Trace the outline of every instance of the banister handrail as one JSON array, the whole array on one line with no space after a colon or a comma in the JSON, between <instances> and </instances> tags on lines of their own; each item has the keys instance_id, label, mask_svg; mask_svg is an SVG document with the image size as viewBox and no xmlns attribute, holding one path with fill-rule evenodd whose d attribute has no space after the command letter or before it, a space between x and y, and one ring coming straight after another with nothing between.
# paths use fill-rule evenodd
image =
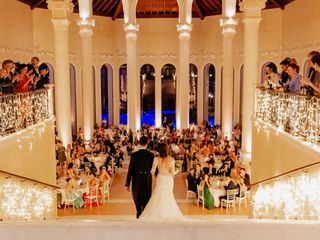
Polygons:
<instances>
[{"instance_id":1,"label":"banister handrail","mask_svg":"<svg viewBox=\"0 0 320 240\"><path fill-rule=\"evenodd\" d=\"M35 182L35 183L44 185L56 189L60 188L59 186L50 184L34 179L11 173L1 170L0 169L0 174L8 175L10 177L14 177L22 179L29 181Z\"/></svg>"},{"instance_id":2,"label":"banister handrail","mask_svg":"<svg viewBox=\"0 0 320 240\"><path fill-rule=\"evenodd\" d=\"M280 177L282 177L291 173L297 172L302 170L313 166L318 165L320 164L320 161L307 165L291 170L286 172L269 178L256 182L252 184L251 183L251 187L262 183L268 182L272 180L276 179Z\"/></svg>"}]
</instances>

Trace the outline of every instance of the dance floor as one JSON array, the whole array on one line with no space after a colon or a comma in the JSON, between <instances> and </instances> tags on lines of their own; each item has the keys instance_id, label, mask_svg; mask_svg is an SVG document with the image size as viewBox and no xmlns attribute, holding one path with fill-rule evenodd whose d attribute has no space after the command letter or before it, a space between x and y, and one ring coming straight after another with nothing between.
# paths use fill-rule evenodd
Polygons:
<instances>
[{"instance_id":1,"label":"dance floor","mask_svg":"<svg viewBox=\"0 0 320 240\"><path fill-rule=\"evenodd\" d=\"M135 215L135 209L131 194L131 193L127 191L125 187L126 171L121 174L117 174L111 187L110 200L98 207L93 207L91 211L87 208L76 209L74 213L71 207L64 211L64 209L58 209L58 215L60 219L76 218L77 219L101 219L101 218L118 220L129 219L134 219ZM193 199L186 200L186 188L185 183L186 173L178 173L176 177L175 176L174 194L178 204L183 214L195 218L249 218L251 213L251 208L248 203L248 209L242 204L240 211L237 206L235 213L232 209L227 214L225 208L221 211L220 207L212 210L202 209L202 206L197 207Z\"/></svg>"}]
</instances>

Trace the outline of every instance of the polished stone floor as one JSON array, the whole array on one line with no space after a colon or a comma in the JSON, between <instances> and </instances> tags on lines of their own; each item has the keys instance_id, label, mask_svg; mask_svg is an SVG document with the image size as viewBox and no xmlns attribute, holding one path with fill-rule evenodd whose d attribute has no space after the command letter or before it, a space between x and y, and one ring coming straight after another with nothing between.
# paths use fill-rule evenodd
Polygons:
<instances>
[{"instance_id":1,"label":"polished stone floor","mask_svg":"<svg viewBox=\"0 0 320 240\"><path fill-rule=\"evenodd\" d=\"M59 218L81 218L83 217L88 218L129 219L134 219L135 213L135 209L130 192L128 192L124 186L126 177L126 173L125 171L121 174L116 174L111 189L110 200L98 207L93 207L91 212L89 208L76 209L74 213L71 207L65 211L62 209L58 209L58 214ZM178 204L183 214L191 217L218 218L249 218L251 214L251 208L249 203L247 209L242 203L241 210L237 207L235 212L231 209L227 214L225 208L221 211L220 207L212 210L202 209L202 207L197 207L193 199L186 200L186 188L185 183L186 173L178 173L176 177L175 176L174 194Z\"/></svg>"}]
</instances>

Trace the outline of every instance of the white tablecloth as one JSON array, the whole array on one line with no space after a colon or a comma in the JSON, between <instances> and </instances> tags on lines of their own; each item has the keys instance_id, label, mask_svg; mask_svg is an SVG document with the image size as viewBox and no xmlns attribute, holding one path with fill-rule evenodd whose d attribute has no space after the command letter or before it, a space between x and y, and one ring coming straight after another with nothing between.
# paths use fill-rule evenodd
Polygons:
<instances>
[{"instance_id":1,"label":"white tablecloth","mask_svg":"<svg viewBox=\"0 0 320 240\"><path fill-rule=\"evenodd\" d=\"M226 190L223 188L209 188L209 190L212 195L214 199L214 205L215 207L219 207L220 205L220 201L219 197L222 196L226 195Z\"/></svg>"}]
</instances>

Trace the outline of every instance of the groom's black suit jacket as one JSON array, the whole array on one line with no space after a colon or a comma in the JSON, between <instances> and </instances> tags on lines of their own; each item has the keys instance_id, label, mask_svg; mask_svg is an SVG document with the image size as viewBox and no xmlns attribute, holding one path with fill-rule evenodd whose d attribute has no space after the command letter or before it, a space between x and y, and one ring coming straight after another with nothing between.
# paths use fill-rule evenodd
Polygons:
<instances>
[{"instance_id":1,"label":"groom's black suit jacket","mask_svg":"<svg viewBox=\"0 0 320 240\"><path fill-rule=\"evenodd\" d=\"M142 205L146 204L149 200L151 196L152 188L152 176L150 172L153 164L154 154L145 149L141 149L136 152L132 153L125 185L127 187L129 187L132 180L132 194L136 205L142 202Z\"/></svg>"}]
</instances>

